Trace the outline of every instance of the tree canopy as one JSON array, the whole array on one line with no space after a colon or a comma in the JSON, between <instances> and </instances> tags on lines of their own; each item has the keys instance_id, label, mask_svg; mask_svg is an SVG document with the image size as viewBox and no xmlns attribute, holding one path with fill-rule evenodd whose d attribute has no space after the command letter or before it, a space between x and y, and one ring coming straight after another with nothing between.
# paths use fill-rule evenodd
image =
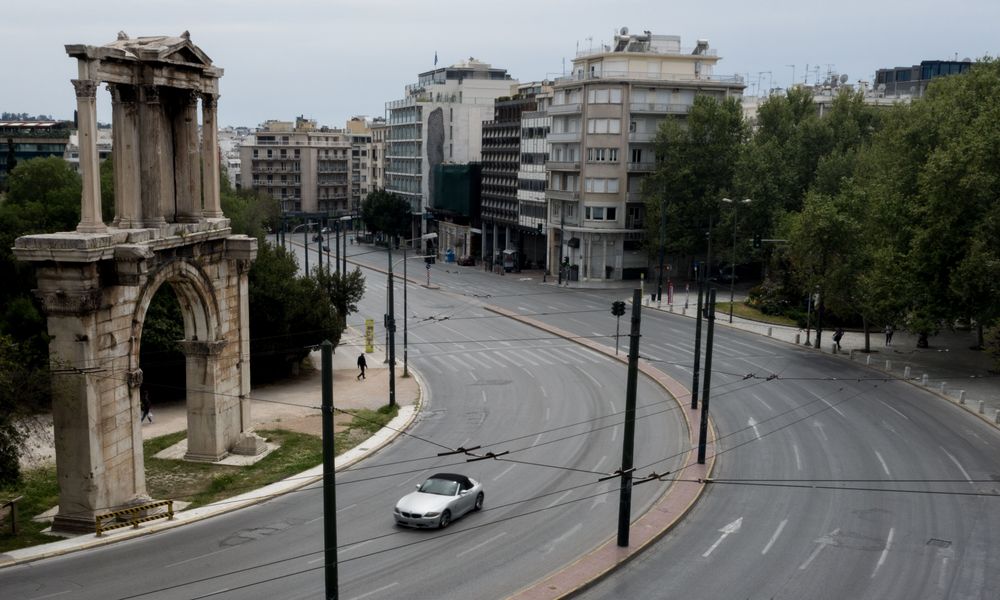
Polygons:
<instances>
[{"instance_id":1,"label":"tree canopy","mask_svg":"<svg viewBox=\"0 0 1000 600\"><path fill-rule=\"evenodd\" d=\"M362 218L369 229L374 232L379 232L392 237L407 235L410 231L411 219L411 211L409 203L398 195L382 190L375 190L367 195L362 203L361 210Z\"/></svg>"}]
</instances>

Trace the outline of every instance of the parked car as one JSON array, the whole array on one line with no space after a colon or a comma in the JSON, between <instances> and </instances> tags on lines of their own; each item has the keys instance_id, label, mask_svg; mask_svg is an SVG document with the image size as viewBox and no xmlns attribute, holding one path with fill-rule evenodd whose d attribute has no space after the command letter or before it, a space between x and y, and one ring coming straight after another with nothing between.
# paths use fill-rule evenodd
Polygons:
<instances>
[{"instance_id":1,"label":"parked car","mask_svg":"<svg viewBox=\"0 0 1000 600\"><path fill-rule=\"evenodd\" d=\"M463 475L451 473L438 473L429 478L414 491L401 498L396 504L393 513L395 521L398 525L422 528L445 528L454 520L471 511L478 511L483 507L484 493L481 483Z\"/></svg>"}]
</instances>

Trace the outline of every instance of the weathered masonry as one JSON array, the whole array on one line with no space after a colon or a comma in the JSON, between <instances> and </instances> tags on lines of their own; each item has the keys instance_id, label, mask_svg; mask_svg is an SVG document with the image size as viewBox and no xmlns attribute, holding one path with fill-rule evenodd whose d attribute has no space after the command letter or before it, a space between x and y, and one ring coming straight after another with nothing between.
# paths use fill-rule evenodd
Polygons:
<instances>
[{"instance_id":1,"label":"weathered masonry","mask_svg":"<svg viewBox=\"0 0 1000 600\"><path fill-rule=\"evenodd\" d=\"M54 529L66 531L92 530L95 514L148 501L144 472L139 404L142 379L139 350L147 307L157 290L167 283L176 295L183 313L188 429L188 460L217 461L232 452L255 454L263 450L263 441L251 432L247 272L257 253L256 239L233 235L220 207L216 109L221 72L184 32L180 37L130 37L120 32L116 41L104 46L67 45L67 53L78 61L79 78L72 81L77 95L81 172L83 180L81 220L75 232L24 236L16 240L14 250L19 259L33 263L39 276L37 293L46 312L54 386L53 411L60 498ZM96 146L96 91L105 82L112 95L115 181L115 215L108 226L101 212L98 156ZM201 133L197 122L200 104L202 121Z\"/></svg>"}]
</instances>

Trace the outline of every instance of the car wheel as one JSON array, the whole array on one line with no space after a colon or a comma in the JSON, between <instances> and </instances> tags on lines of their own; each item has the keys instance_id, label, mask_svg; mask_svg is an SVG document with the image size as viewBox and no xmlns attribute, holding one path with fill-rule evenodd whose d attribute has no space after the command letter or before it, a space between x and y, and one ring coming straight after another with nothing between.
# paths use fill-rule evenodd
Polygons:
<instances>
[{"instance_id":1,"label":"car wheel","mask_svg":"<svg viewBox=\"0 0 1000 600\"><path fill-rule=\"evenodd\" d=\"M450 524L451 520L451 514L449 510L445 510L440 517L439 526L440 529L446 528Z\"/></svg>"},{"instance_id":2,"label":"car wheel","mask_svg":"<svg viewBox=\"0 0 1000 600\"><path fill-rule=\"evenodd\" d=\"M477 511L481 510L483 505L484 499L484 495L483 493L479 493L476 499L474 507L474 510Z\"/></svg>"}]
</instances>

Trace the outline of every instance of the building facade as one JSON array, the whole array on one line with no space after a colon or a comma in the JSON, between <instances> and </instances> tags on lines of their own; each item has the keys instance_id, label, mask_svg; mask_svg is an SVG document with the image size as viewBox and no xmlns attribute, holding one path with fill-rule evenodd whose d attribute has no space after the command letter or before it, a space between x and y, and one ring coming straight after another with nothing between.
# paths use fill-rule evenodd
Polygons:
<instances>
[{"instance_id":1,"label":"building facade","mask_svg":"<svg viewBox=\"0 0 1000 600\"><path fill-rule=\"evenodd\" d=\"M546 81L522 86L518 94L532 96L535 100L535 109L522 112L521 118L519 166L517 180L518 220L520 230L527 233L522 239L521 253L528 268L547 268L547 213L545 196L546 178L545 164L549 159L549 145L547 140L551 127L551 119L546 112L552 99L552 83Z\"/></svg>"},{"instance_id":2,"label":"building facade","mask_svg":"<svg viewBox=\"0 0 1000 600\"><path fill-rule=\"evenodd\" d=\"M8 172L17 164L33 158L53 156L64 156L70 140L72 122L48 120L0 120L0 189L5 189Z\"/></svg>"},{"instance_id":3,"label":"building facade","mask_svg":"<svg viewBox=\"0 0 1000 600\"><path fill-rule=\"evenodd\" d=\"M507 71L470 58L457 64L419 74L417 83L406 86L404 98L386 103L387 123L385 166L385 189L409 201L414 214L420 221L414 223L413 238L426 233L434 226L429 223L432 213L427 210L433 193L432 173L435 167L444 163L480 162L483 122L492 119L495 98L509 95L513 81Z\"/></svg>"},{"instance_id":4,"label":"building facade","mask_svg":"<svg viewBox=\"0 0 1000 600\"><path fill-rule=\"evenodd\" d=\"M508 262L513 262L518 268L537 267L545 263L544 227L539 226L545 217L544 196L529 188L544 189L545 140L547 128L524 127L525 114L538 112L538 96L546 89L541 82L512 86L512 97L497 99L494 109L494 119L483 124L482 157L482 256L500 259L502 254L509 254ZM522 185L528 189L522 194ZM522 146L529 143L527 150Z\"/></svg>"},{"instance_id":5,"label":"building facade","mask_svg":"<svg viewBox=\"0 0 1000 600\"><path fill-rule=\"evenodd\" d=\"M370 163L371 157L372 134L370 124L367 118L357 115L346 122L345 130L351 142L350 205L351 211L355 214L360 214L361 201L372 191L372 184Z\"/></svg>"},{"instance_id":6,"label":"building facade","mask_svg":"<svg viewBox=\"0 0 1000 600\"><path fill-rule=\"evenodd\" d=\"M369 176L372 190L385 188L385 163L387 127L386 121L384 117L376 117L372 121L370 126L372 138L369 155Z\"/></svg>"},{"instance_id":7,"label":"building facade","mask_svg":"<svg viewBox=\"0 0 1000 600\"><path fill-rule=\"evenodd\" d=\"M352 146L350 136L343 130L317 126L315 121L299 117L295 122L267 121L254 133L247 137L240 149L241 175L241 187L265 193L280 201L282 212L324 213L332 216L349 214L351 210L350 199L350 175Z\"/></svg>"},{"instance_id":8,"label":"building facade","mask_svg":"<svg viewBox=\"0 0 1000 600\"><path fill-rule=\"evenodd\" d=\"M959 61L927 60L911 67L898 67L878 69L875 75L875 88L878 94L886 97L901 96L909 96L917 99L922 96L931 80L943 76L964 73L972 67L972 61L968 60Z\"/></svg>"},{"instance_id":9,"label":"building facade","mask_svg":"<svg viewBox=\"0 0 1000 600\"><path fill-rule=\"evenodd\" d=\"M713 70L720 57L701 39L693 49L682 50L680 36L644 34L630 35L624 27L611 46L579 53L573 61L572 74L556 80L548 113L551 118L547 188L549 260L550 271L556 272L555 265L564 265L566 275L575 282L636 279L646 270L648 260L642 249L645 210L641 190L642 179L655 169L654 141L659 124L666 118L684 118L697 95L711 95L721 99L732 96L740 97L745 86L741 77L713 75Z\"/></svg>"}]
</instances>

